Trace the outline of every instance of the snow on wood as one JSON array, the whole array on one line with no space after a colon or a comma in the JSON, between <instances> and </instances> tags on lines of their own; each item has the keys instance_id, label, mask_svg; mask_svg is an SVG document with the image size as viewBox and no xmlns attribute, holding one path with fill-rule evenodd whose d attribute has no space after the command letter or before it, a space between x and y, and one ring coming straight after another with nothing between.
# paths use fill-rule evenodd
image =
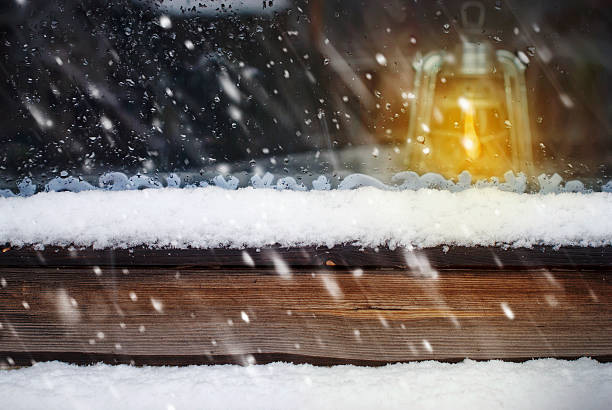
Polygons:
<instances>
[{"instance_id":1,"label":"snow on wood","mask_svg":"<svg viewBox=\"0 0 612 410\"><path fill-rule=\"evenodd\" d=\"M313 191L270 190L247 188L228 190L210 186L205 188L185 189L170 188L129 191L46 192L27 197L0 198L0 242L15 245L62 245L93 246L98 248L146 245L160 247L196 248L286 246L332 246L337 245L429 247L441 245L481 246L508 245L514 247L528 247L536 245L569 246L604 246L612 244L612 193L517 194L492 188L470 189L459 192L425 189L414 191L385 191L369 187L351 190Z\"/></svg>"},{"instance_id":2,"label":"snow on wood","mask_svg":"<svg viewBox=\"0 0 612 410\"><path fill-rule=\"evenodd\" d=\"M347 366L321 367L280 363L242 367L236 365L175 367L140 367L99 365L80 367L56 362L40 363L28 368L0 372L0 391L4 407L14 409L54 409L77 408L100 409L284 409L288 408L335 409L411 408L428 409L605 409L612 401L612 364L601 364L591 359L583 358L576 361L544 359L520 363L466 361L454 364L427 362L398 364L375 368Z\"/></svg>"}]
</instances>

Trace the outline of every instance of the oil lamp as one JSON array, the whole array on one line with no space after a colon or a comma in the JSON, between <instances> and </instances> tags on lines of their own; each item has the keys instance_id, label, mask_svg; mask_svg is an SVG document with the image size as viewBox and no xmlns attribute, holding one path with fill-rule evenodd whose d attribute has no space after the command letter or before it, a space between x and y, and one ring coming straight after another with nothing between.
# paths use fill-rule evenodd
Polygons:
<instances>
[{"instance_id":1,"label":"oil lamp","mask_svg":"<svg viewBox=\"0 0 612 410\"><path fill-rule=\"evenodd\" d=\"M478 179L502 175L509 170L529 173L533 157L524 70L526 66L511 52L504 50L495 50L492 44L482 35L484 20L484 6L479 2L470 1L463 4L461 14L463 29L461 33L462 40L455 52L437 51L431 52L414 62L415 75L414 90L415 100L410 109L410 119L407 143L409 150L408 167L418 172L438 172L448 178L453 177L465 169Z\"/></svg>"}]
</instances>

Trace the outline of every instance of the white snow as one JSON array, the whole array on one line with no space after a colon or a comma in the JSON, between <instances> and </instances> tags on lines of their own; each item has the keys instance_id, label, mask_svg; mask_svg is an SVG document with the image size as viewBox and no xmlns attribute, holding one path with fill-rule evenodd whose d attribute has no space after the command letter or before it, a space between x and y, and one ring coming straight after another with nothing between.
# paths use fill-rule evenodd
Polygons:
<instances>
[{"instance_id":1,"label":"white snow","mask_svg":"<svg viewBox=\"0 0 612 410\"><path fill-rule=\"evenodd\" d=\"M80 367L57 362L40 363L28 368L0 371L0 393L3 408L18 409L201 409L414 409L607 409L612 401L612 364L602 364L590 359L583 358L576 361L545 359L526 362L522 364L496 361L484 362L466 361L455 364L428 362L390 365L376 368L348 366L318 367L280 363L242 367L236 365L175 367L141 367L98 365Z\"/></svg>"},{"instance_id":2,"label":"white snow","mask_svg":"<svg viewBox=\"0 0 612 410\"><path fill-rule=\"evenodd\" d=\"M503 177L503 183L498 177L473 181L469 171L462 171L455 179L446 179L440 174L429 172L422 175L412 171L402 171L391 176L391 185L371 176L357 173L348 175L337 185L337 189L348 190L368 186L390 191L417 190L425 188L459 192L473 187L484 188L492 187L504 191L520 193L531 192L538 192L542 194L567 192L590 193L593 189L588 188L579 180L566 181L557 173L550 175L542 174L537 177L537 182L528 187L527 176L523 173L516 174L512 171L507 171ZM76 192L91 190L137 190L145 188L157 189L165 187L159 177L137 174L130 177L121 172L107 172L98 177L98 188L80 177L70 176L67 171L61 171L59 176L53 178L43 186L45 192L61 192L65 191ZM306 191L310 188L292 177L280 177L274 185L275 175L266 171L262 178L258 172L250 178L251 186L258 189L263 188L272 189ZM234 190L240 188L240 179L220 174L209 180L204 179L196 183L184 183L183 188L207 187L210 183L223 189ZM27 177L17 184L18 195L11 189L0 189L0 197L30 196L37 192L38 186ZM312 190L329 190L333 188L326 176L322 175L311 181ZM165 175L166 187L181 188L182 180L176 173ZM599 187L602 192L612 191L612 181ZM218 166L219 171L228 172L230 167L226 164ZM374 148L372 155L378 156L378 148ZM267 147L262 151L269 151ZM167 93L172 91L167 88Z\"/></svg>"},{"instance_id":3,"label":"white snow","mask_svg":"<svg viewBox=\"0 0 612 410\"><path fill-rule=\"evenodd\" d=\"M140 245L209 248L220 247L260 247L277 244L284 246L316 245L331 246L350 243L373 247L381 245L427 247L442 245L482 246L503 245L526 247L537 245L568 246L603 246L612 244L612 193L519 194L491 188L472 188L457 192L423 189L416 191L387 191L369 187L352 190L301 191L245 188L230 191L209 185L205 188L183 189L168 188L124 191L42 192L29 197L0 198L0 243L10 243L15 246L34 245L66 245L105 247L127 247Z\"/></svg>"}]
</instances>

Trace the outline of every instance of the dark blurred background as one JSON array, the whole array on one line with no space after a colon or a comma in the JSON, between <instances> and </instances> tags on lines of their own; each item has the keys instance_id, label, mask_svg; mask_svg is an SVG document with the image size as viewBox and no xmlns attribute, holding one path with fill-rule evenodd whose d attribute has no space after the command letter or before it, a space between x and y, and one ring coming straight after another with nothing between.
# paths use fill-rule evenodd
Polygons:
<instances>
[{"instance_id":1,"label":"dark blurred background","mask_svg":"<svg viewBox=\"0 0 612 410\"><path fill-rule=\"evenodd\" d=\"M436 49L452 50L458 41L460 1L231 0L227 1L63 0L4 0L0 5L0 186L11 186L26 175L42 181L63 171L95 180L99 174L110 170L150 174L180 172L193 178L220 172L246 175L266 171L307 179L322 173L339 178L354 171L384 177L403 170L399 164L409 119L405 95L413 90L413 58ZM578 178L597 185L609 179L612 156L612 12L608 0L536 1L483 1L486 9L485 34L495 46L528 56L527 82L534 141L535 167L540 172L558 172L566 179ZM385 56L386 66L375 58L379 53Z\"/></svg>"}]
</instances>

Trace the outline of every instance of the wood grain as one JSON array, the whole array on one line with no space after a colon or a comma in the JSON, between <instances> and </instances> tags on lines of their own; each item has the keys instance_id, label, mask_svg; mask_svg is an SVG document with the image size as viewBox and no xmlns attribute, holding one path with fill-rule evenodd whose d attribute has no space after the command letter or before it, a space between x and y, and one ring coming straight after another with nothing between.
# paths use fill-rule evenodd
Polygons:
<instances>
[{"instance_id":1,"label":"wood grain","mask_svg":"<svg viewBox=\"0 0 612 410\"><path fill-rule=\"evenodd\" d=\"M5 267L0 267L3 286L0 290L0 352L14 360L54 358L80 362L103 360L111 362L133 360L138 363L170 364L268 361L282 359L315 363L380 363L415 360L457 360L462 358L515 360L536 357L612 357L612 286L608 270L591 271L538 269L524 270L450 270L446 271L387 269L361 271L293 268L288 275L279 275L273 270L179 268L157 267Z\"/></svg>"},{"instance_id":2,"label":"wood grain","mask_svg":"<svg viewBox=\"0 0 612 410\"><path fill-rule=\"evenodd\" d=\"M550 247L518 248L445 246L408 251L404 248L362 248L350 245L338 246L332 248L302 247L289 248L271 247L260 249L155 249L140 247L125 249L103 249L64 247L47 247L39 251L32 247L14 248L6 245L0 253L0 266L107 266L193 266L213 268L246 268L244 254L248 254L256 268L274 267L274 260L280 258L290 266L305 267L333 266L337 268L349 267L409 269L414 256L427 259L432 266L439 269L458 268L525 269L542 268L607 268L612 266L612 247L567 247L556 249Z\"/></svg>"}]
</instances>

